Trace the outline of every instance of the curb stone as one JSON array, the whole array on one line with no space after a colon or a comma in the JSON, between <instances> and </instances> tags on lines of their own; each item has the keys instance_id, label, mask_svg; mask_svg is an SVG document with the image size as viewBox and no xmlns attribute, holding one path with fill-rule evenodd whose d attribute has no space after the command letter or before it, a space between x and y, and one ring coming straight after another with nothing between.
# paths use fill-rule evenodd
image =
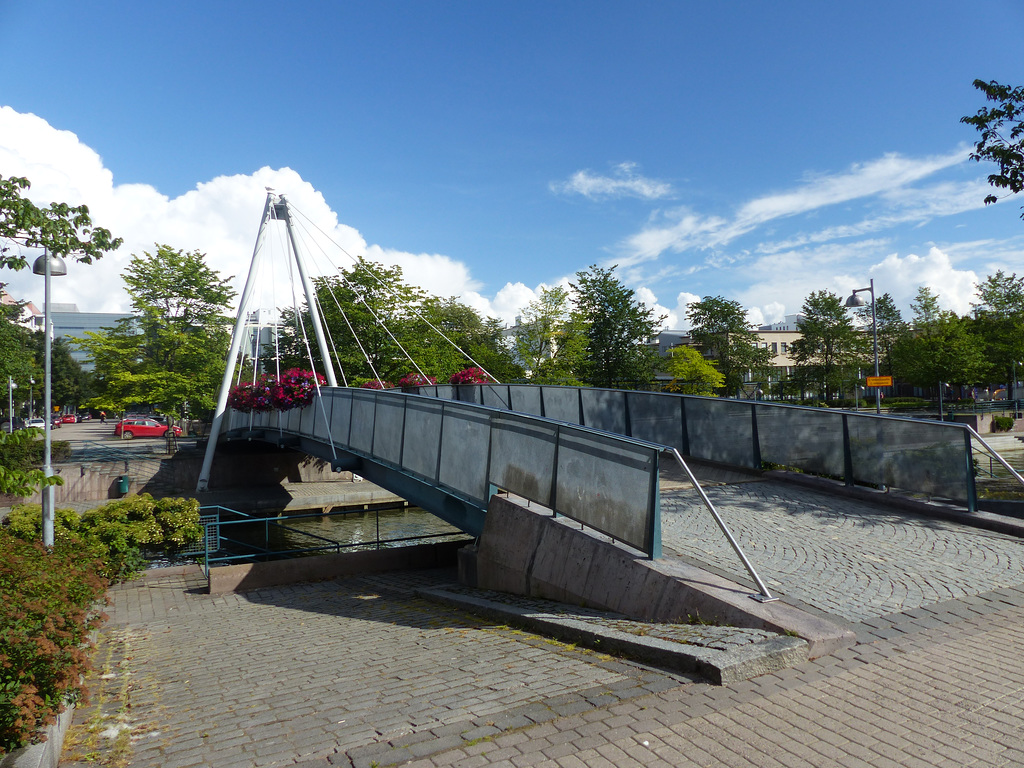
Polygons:
<instances>
[{"instance_id":1,"label":"curb stone","mask_svg":"<svg viewBox=\"0 0 1024 768\"><path fill-rule=\"evenodd\" d=\"M417 595L431 601L468 611L492 620L514 624L557 639L684 673L697 674L718 685L740 681L800 664L808 660L809 645L804 639L756 630L712 627L716 638L699 638L697 643L679 639L663 639L656 630L675 627L634 621L617 614L580 608L543 600L546 610L538 610L538 600L518 600L511 596L483 591L452 587L415 590ZM734 640L722 642L722 634Z\"/></svg>"}]
</instances>

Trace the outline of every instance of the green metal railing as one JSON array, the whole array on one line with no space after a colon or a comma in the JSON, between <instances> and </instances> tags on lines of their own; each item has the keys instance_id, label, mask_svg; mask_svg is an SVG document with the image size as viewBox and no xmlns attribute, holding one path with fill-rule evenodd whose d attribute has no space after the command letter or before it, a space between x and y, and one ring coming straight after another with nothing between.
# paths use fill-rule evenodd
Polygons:
<instances>
[{"instance_id":1,"label":"green metal railing","mask_svg":"<svg viewBox=\"0 0 1024 768\"><path fill-rule=\"evenodd\" d=\"M380 534L380 509L375 510L376 534L372 541L346 542L306 531L289 524L294 521L309 519L322 520L326 518L363 514L366 510L346 510L266 517L259 517L218 505L200 507L200 516L204 531L202 542L182 555L201 556L206 575L214 565L244 562L262 561L366 549L382 549L426 540L450 538L463 535L457 531L384 538ZM274 546L274 534L284 532L309 540L309 546ZM255 537L244 535L255 530ZM234 519L224 519L225 515Z\"/></svg>"}]
</instances>

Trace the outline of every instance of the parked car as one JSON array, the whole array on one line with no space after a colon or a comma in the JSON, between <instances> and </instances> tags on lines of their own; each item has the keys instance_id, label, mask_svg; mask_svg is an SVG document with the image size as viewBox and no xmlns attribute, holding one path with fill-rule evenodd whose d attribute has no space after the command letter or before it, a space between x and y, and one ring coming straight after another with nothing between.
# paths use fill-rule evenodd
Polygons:
<instances>
[{"instance_id":1,"label":"parked car","mask_svg":"<svg viewBox=\"0 0 1024 768\"><path fill-rule=\"evenodd\" d=\"M42 418L36 417L38 418L30 418L25 421L25 428L30 428L45 429L45 420Z\"/></svg>"},{"instance_id":2,"label":"parked car","mask_svg":"<svg viewBox=\"0 0 1024 768\"><path fill-rule=\"evenodd\" d=\"M131 439L137 437L163 437L168 429L168 425L162 424L151 418L127 418L120 421L115 425L114 434L125 439ZM176 436L181 436L181 429L175 425L173 429Z\"/></svg>"},{"instance_id":3,"label":"parked car","mask_svg":"<svg viewBox=\"0 0 1024 768\"><path fill-rule=\"evenodd\" d=\"M78 417L74 414L66 414L60 417L60 421L65 424L72 424L77 423Z\"/></svg>"}]
</instances>

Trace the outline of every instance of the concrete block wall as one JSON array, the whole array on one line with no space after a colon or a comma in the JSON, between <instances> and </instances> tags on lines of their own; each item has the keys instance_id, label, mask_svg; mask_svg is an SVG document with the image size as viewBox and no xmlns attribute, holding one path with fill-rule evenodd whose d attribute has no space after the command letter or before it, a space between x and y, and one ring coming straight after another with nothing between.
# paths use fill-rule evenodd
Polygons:
<instances>
[{"instance_id":1,"label":"concrete block wall","mask_svg":"<svg viewBox=\"0 0 1024 768\"><path fill-rule=\"evenodd\" d=\"M581 529L578 523L523 507L503 497L493 496L489 505L484 530L477 544L473 564L460 562L460 574L475 574L477 588L507 592L616 612L637 620L657 622L685 622L692 619L733 626L794 633L808 641L812 658L853 644L854 634L832 623L781 602L762 603L752 599L750 589L677 560L652 561Z\"/></svg>"}]
</instances>

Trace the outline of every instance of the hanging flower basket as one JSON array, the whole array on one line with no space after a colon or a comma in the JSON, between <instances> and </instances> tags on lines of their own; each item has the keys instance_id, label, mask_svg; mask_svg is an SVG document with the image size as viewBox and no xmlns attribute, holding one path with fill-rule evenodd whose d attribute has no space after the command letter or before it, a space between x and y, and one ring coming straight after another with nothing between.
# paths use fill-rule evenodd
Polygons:
<instances>
[{"instance_id":1,"label":"hanging flower basket","mask_svg":"<svg viewBox=\"0 0 1024 768\"><path fill-rule=\"evenodd\" d=\"M434 376L426 376L418 373L410 372L403 376L398 382L398 386L402 388L413 388L423 386L435 385L437 380Z\"/></svg>"},{"instance_id":2,"label":"hanging flower basket","mask_svg":"<svg viewBox=\"0 0 1024 768\"><path fill-rule=\"evenodd\" d=\"M385 381L382 382L375 379L362 383L358 388L362 388L378 390L389 389L393 388L392 383Z\"/></svg>"},{"instance_id":3,"label":"hanging flower basket","mask_svg":"<svg viewBox=\"0 0 1024 768\"><path fill-rule=\"evenodd\" d=\"M230 390L228 397L228 406L242 412L252 412L261 413L273 411L285 411L310 405L317 391L317 383L322 386L326 383L326 378L309 370L291 369L278 376L263 374L253 383L244 383L237 385Z\"/></svg>"},{"instance_id":4,"label":"hanging flower basket","mask_svg":"<svg viewBox=\"0 0 1024 768\"><path fill-rule=\"evenodd\" d=\"M450 376L449 383L454 384L471 384L492 383L496 381L479 367L469 367Z\"/></svg>"}]
</instances>

